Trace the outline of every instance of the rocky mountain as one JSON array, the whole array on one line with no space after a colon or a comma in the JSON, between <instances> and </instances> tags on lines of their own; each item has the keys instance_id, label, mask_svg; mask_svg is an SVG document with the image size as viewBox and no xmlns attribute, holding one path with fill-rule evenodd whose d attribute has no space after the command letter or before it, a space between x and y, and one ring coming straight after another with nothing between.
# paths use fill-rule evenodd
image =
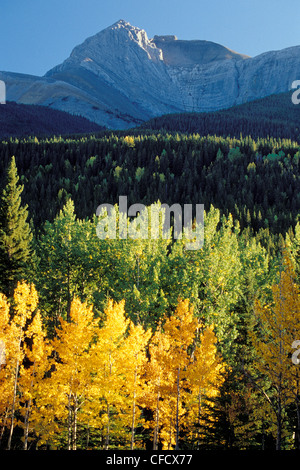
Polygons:
<instances>
[{"instance_id":1,"label":"rocky mountain","mask_svg":"<svg viewBox=\"0 0 300 470\"><path fill-rule=\"evenodd\" d=\"M6 82L7 100L28 104L38 104L80 115L109 128L127 128L135 126L153 117L170 113L212 111L227 108L263 97L288 91L293 81L300 78L300 46L265 53L252 58L233 51L221 45L202 40L188 41L179 40L174 36L155 36L150 40L145 31L120 20L77 46L63 63L53 68L43 77L5 72L0 72L0 79Z\"/></svg>"}]
</instances>

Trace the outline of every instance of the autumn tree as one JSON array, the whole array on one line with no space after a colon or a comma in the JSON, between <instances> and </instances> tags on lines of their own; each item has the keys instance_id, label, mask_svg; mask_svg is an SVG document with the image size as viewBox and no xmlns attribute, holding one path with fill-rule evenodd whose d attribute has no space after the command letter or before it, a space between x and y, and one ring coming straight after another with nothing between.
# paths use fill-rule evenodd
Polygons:
<instances>
[{"instance_id":1,"label":"autumn tree","mask_svg":"<svg viewBox=\"0 0 300 470\"><path fill-rule=\"evenodd\" d=\"M21 372L24 367L25 353L25 344L28 339L27 333L35 311L36 311L38 299L35 287L24 282L19 282L14 292L13 301L12 300L14 314L11 320L8 314L10 307L5 297L1 293L1 327L0 331L2 348L4 352L4 360L0 371L1 403L1 410L5 417L2 423L9 431L7 448L11 450L13 433L16 422L16 411L20 406L21 399L20 382L20 376Z\"/></svg>"},{"instance_id":2,"label":"autumn tree","mask_svg":"<svg viewBox=\"0 0 300 470\"><path fill-rule=\"evenodd\" d=\"M147 387L142 401L143 406L152 411L152 420L144 424L153 430L153 449L157 450L160 444L165 449L179 449L181 436L199 443L200 437L200 426L204 427L204 417L206 412L203 405L206 400L217 395L224 380L222 376L225 366L217 350L217 339L213 331L213 326L204 328L200 325L193 313L193 309L187 300L180 300L174 313L159 324L149 344L149 360L145 369L145 376Z\"/></svg>"},{"instance_id":3,"label":"autumn tree","mask_svg":"<svg viewBox=\"0 0 300 470\"><path fill-rule=\"evenodd\" d=\"M173 402L172 407L175 411L174 415L170 414L169 434L174 427L174 440L171 438L168 443L175 445L175 449L179 449L179 435L180 429L183 425L184 413L185 415L183 403L186 401L186 389L185 385L187 380L186 374L190 361L190 353L189 349L192 345L195 337L197 326L197 321L193 314L193 309L189 307L189 300L180 300L174 313L171 317L167 319L164 325L164 333L169 339L170 344L169 353L169 361L166 365L172 373L173 379L170 384L169 395L169 400Z\"/></svg>"},{"instance_id":4,"label":"autumn tree","mask_svg":"<svg viewBox=\"0 0 300 470\"><path fill-rule=\"evenodd\" d=\"M1 428L0 435L0 443L1 443L8 421L12 398L12 393L14 378L10 365L14 350L14 331L10 328L9 304L5 295L0 293L0 424Z\"/></svg>"},{"instance_id":5,"label":"autumn tree","mask_svg":"<svg viewBox=\"0 0 300 470\"><path fill-rule=\"evenodd\" d=\"M146 420L145 427L153 430L153 450L159 449L161 428L163 427L166 412L165 399L168 395L170 384L174 386L173 383L174 378L171 371L167 366L171 360L169 351L170 347L170 340L164 333L162 327L162 322L161 320L154 334L151 339L148 349L149 359L145 367L145 378L147 385L145 393L140 402L143 407L151 412L153 418Z\"/></svg>"},{"instance_id":6,"label":"autumn tree","mask_svg":"<svg viewBox=\"0 0 300 470\"><path fill-rule=\"evenodd\" d=\"M149 329L145 331L141 324L136 325L132 322L130 322L129 331L124 343L123 348L124 357L123 372L125 379L123 390L125 398L123 405L123 424L130 429L130 448L132 451L135 447L136 428L142 426L144 424L144 420L142 416L142 408L138 405L143 398L146 387L144 377L144 370L147 359L147 347L151 334L151 330Z\"/></svg>"},{"instance_id":7,"label":"autumn tree","mask_svg":"<svg viewBox=\"0 0 300 470\"><path fill-rule=\"evenodd\" d=\"M37 401L40 412L40 419L47 418L49 422L41 437L43 442L51 441L55 433L63 431L65 423L67 423L67 449L77 450L77 431L78 423L81 415L85 424L85 416L84 409L89 399L90 390L92 385L92 373L94 368L90 353L90 349L95 336L95 329L98 323L93 317L92 307L82 303L76 298L71 302L70 315L70 321L60 318L60 325L57 329L55 338L51 341L51 348L53 352L52 366L50 376L44 379L39 392L40 397Z\"/></svg>"},{"instance_id":8,"label":"autumn tree","mask_svg":"<svg viewBox=\"0 0 300 470\"><path fill-rule=\"evenodd\" d=\"M118 437L122 432L121 410L124 405L125 396L122 392L125 385L126 376L124 372L126 367L126 361L125 334L129 326L129 321L125 316L125 301L115 302L109 299L105 312L105 319L103 325L99 330L97 336L97 340L93 347L92 354L92 361L96 370L96 375L94 380L93 389L94 398L92 405L94 415L100 417L97 424L102 430L102 440L104 449L109 449L112 437Z\"/></svg>"},{"instance_id":9,"label":"autumn tree","mask_svg":"<svg viewBox=\"0 0 300 470\"><path fill-rule=\"evenodd\" d=\"M293 342L299 338L300 306L299 288L295 282L295 273L290 259L285 252L282 266L279 271L279 282L273 286L273 293L271 302L263 306L258 300L255 305L255 312L257 319L257 326L252 335L252 341L256 354L253 366L256 373L255 379L247 372L255 386L260 389L266 399L266 405L270 406L276 418L277 431L276 436L276 449L281 450L284 444L284 432L286 424L288 406L293 402L297 413L297 428L295 434L296 441L295 445L299 449L299 431L300 427L299 416L299 368L292 362Z\"/></svg>"},{"instance_id":10,"label":"autumn tree","mask_svg":"<svg viewBox=\"0 0 300 470\"><path fill-rule=\"evenodd\" d=\"M188 396L187 407L189 411L185 429L197 449L201 443L201 439L208 425L207 423L212 422L213 418L209 411L209 405L213 404L211 400L220 394L221 387L225 379L224 374L226 367L218 351L217 344L217 338L214 332L213 326L208 326L200 333L193 352L187 374L188 387L190 392Z\"/></svg>"},{"instance_id":11,"label":"autumn tree","mask_svg":"<svg viewBox=\"0 0 300 470\"><path fill-rule=\"evenodd\" d=\"M230 214L227 218L221 215L219 210L211 206L209 211L204 213L205 236L205 243L201 249L193 251L184 250L184 241L179 240L172 246L172 250L165 264L165 275L169 282L168 299L173 308L176 308L178 297L189 299L194 308L195 315L207 324L214 324L216 333L218 337L223 356L231 356L235 347L235 341L238 335L239 316L237 308L243 293L242 264L238 240L239 226L234 221Z\"/></svg>"},{"instance_id":12,"label":"autumn tree","mask_svg":"<svg viewBox=\"0 0 300 470\"><path fill-rule=\"evenodd\" d=\"M19 424L24 430L24 443L23 448L27 451L30 440L30 434L33 433L32 439L35 439L38 434L40 417L37 407L37 403L40 391L44 378L48 372L49 363L48 361L51 351L46 336L44 325L39 310L35 314L26 331L26 340L23 345L25 358L24 365L20 368L19 389L20 398L19 403L19 411L22 417Z\"/></svg>"}]
</instances>

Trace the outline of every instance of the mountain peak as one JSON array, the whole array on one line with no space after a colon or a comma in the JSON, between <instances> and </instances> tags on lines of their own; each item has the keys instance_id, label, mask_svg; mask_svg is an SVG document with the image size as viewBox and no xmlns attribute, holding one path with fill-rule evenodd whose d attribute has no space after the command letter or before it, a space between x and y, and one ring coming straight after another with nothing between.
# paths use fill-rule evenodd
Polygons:
<instances>
[{"instance_id":1,"label":"mountain peak","mask_svg":"<svg viewBox=\"0 0 300 470\"><path fill-rule=\"evenodd\" d=\"M121 19L119 20L112 25L111 27L118 26L131 26L131 24L123 19Z\"/></svg>"},{"instance_id":2,"label":"mountain peak","mask_svg":"<svg viewBox=\"0 0 300 470\"><path fill-rule=\"evenodd\" d=\"M99 34L105 31L121 30L134 31L138 32L139 31L143 31L143 30L133 25L127 21L123 19L121 19L119 20L110 26L103 30L98 33Z\"/></svg>"},{"instance_id":3,"label":"mountain peak","mask_svg":"<svg viewBox=\"0 0 300 470\"><path fill-rule=\"evenodd\" d=\"M83 115L110 128L125 128L158 115L187 111L200 112L225 108L255 99L289 90L291 83L300 75L300 46L277 52L275 51L251 58L233 51L219 44L203 40L182 40L173 35L157 35L149 39L145 30L132 25L124 19L120 19L112 25L85 40L82 44L76 46L66 60L49 71L44 77L18 76L14 74L5 74L4 79L7 84L8 99L25 103L37 103ZM275 81L273 77L281 77Z\"/></svg>"}]
</instances>

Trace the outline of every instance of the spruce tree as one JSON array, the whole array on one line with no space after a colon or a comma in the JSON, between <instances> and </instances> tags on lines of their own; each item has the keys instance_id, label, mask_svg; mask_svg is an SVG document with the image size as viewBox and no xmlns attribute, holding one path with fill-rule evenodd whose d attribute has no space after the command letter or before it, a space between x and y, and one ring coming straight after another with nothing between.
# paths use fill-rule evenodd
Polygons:
<instances>
[{"instance_id":1,"label":"spruce tree","mask_svg":"<svg viewBox=\"0 0 300 470\"><path fill-rule=\"evenodd\" d=\"M23 185L18 184L19 178L14 156L7 168L6 184L2 192L0 203L0 286L1 292L10 297L18 281L25 280L33 255L32 246L31 248L32 235L30 227L27 221L28 214L27 205L22 207L21 194L23 190Z\"/></svg>"}]
</instances>

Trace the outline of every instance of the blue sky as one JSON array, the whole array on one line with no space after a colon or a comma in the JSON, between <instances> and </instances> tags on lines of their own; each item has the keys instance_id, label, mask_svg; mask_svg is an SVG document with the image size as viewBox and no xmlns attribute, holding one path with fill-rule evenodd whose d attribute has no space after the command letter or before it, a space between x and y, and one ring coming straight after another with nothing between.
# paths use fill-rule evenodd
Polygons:
<instances>
[{"instance_id":1,"label":"blue sky","mask_svg":"<svg viewBox=\"0 0 300 470\"><path fill-rule=\"evenodd\" d=\"M175 34L180 39L205 39L219 43L238 52L253 56L271 50L275 50L300 44L300 7L299 0L126 0L0 0L0 70L43 75L48 70L68 57L73 48L90 36L109 26L120 19L124 19L134 25L146 30L149 38L157 34Z\"/></svg>"}]
</instances>

